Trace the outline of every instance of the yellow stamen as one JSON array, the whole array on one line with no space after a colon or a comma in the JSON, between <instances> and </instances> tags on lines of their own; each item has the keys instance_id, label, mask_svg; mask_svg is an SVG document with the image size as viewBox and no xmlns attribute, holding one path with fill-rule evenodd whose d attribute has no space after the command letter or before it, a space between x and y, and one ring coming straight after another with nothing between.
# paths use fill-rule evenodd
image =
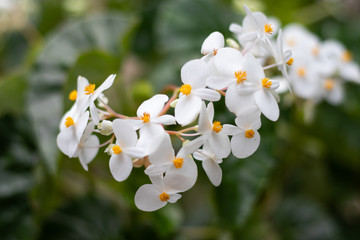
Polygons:
<instances>
[{"instance_id":1,"label":"yellow stamen","mask_svg":"<svg viewBox=\"0 0 360 240\"><path fill-rule=\"evenodd\" d=\"M122 148L121 150L120 146L116 145L113 147L112 146L113 153L116 154L120 154L122 152Z\"/></svg>"},{"instance_id":2,"label":"yellow stamen","mask_svg":"<svg viewBox=\"0 0 360 240\"><path fill-rule=\"evenodd\" d=\"M299 76L300 77L304 77L306 73L306 71L304 67L301 67L297 69L297 73Z\"/></svg>"},{"instance_id":3,"label":"yellow stamen","mask_svg":"<svg viewBox=\"0 0 360 240\"><path fill-rule=\"evenodd\" d=\"M316 56L319 54L319 48L317 47L313 47L312 52L313 55Z\"/></svg>"},{"instance_id":4,"label":"yellow stamen","mask_svg":"<svg viewBox=\"0 0 360 240\"><path fill-rule=\"evenodd\" d=\"M185 84L181 86L180 91L182 93L185 95L189 95L191 91L192 87L191 89L191 85L187 84Z\"/></svg>"},{"instance_id":5,"label":"yellow stamen","mask_svg":"<svg viewBox=\"0 0 360 240\"><path fill-rule=\"evenodd\" d=\"M243 83L246 79L247 81L247 75L246 71L235 71L235 76L237 80L237 84L241 83L239 82Z\"/></svg>"},{"instance_id":6,"label":"yellow stamen","mask_svg":"<svg viewBox=\"0 0 360 240\"><path fill-rule=\"evenodd\" d=\"M77 92L78 91L74 90L69 94L69 98L71 101L75 101L77 97Z\"/></svg>"},{"instance_id":7,"label":"yellow stamen","mask_svg":"<svg viewBox=\"0 0 360 240\"><path fill-rule=\"evenodd\" d=\"M352 53L349 51L344 51L342 55L342 61L347 62L351 61L352 59Z\"/></svg>"},{"instance_id":8,"label":"yellow stamen","mask_svg":"<svg viewBox=\"0 0 360 240\"><path fill-rule=\"evenodd\" d=\"M143 120L143 123L149 122L150 120L150 114L146 112L145 113L144 111L143 116L140 117L140 120Z\"/></svg>"},{"instance_id":9,"label":"yellow stamen","mask_svg":"<svg viewBox=\"0 0 360 240\"><path fill-rule=\"evenodd\" d=\"M95 88L95 84L89 84L89 85L85 87L85 94L88 95L92 94L94 92Z\"/></svg>"},{"instance_id":10,"label":"yellow stamen","mask_svg":"<svg viewBox=\"0 0 360 240\"><path fill-rule=\"evenodd\" d=\"M250 130L246 130L245 133L245 137L249 139L254 137L255 133L251 128Z\"/></svg>"},{"instance_id":11,"label":"yellow stamen","mask_svg":"<svg viewBox=\"0 0 360 240\"><path fill-rule=\"evenodd\" d=\"M168 201L170 197L167 193L164 192L159 195L159 199L163 202L164 202Z\"/></svg>"},{"instance_id":12,"label":"yellow stamen","mask_svg":"<svg viewBox=\"0 0 360 240\"><path fill-rule=\"evenodd\" d=\"M271 87L272 83L269 79L270 78L263 78L262 81L262 86L268 89Z\"/></svg>"},{"instance_id":13,"label":"yellow stamen","mask_svg":"<svg viewBox=\"0 0 360 240\"><path fill-rule=\"evenodd\" d=\"M326 79L324 83L324 86L325 90L330 91L334 88L335 82L333 79Z\"/></svg>"},{"instance_id":14,"label":"yellow stamen","mask_svg":"<svg viewBox=\"0 0 360 240\"><path fill-rule=\"evenodd\" d=\"M213 56L215 56L217 54L218 50L219 49L213 49Z\"/></svg>"},{"instance_id":15,"label":"yellow stamen","mask_svg":"<svg viewBox=\"0 0 360 240\"><path fill-rule=\"evenodd\" d=\"M291 58L285 63L288 64L290 66L293 64L294 60L295 59Z\"/></svg>"},{"instance_id":16,"label":"yellow stamen","mask_svg":"<svg viewBox=\"0 0 360 240\"><path fill-rule=\"evenodd\" d=\"M214 132L219 133L222 129L223 128L221 124L222 123L218 121L214 121L213 124L213 129L212 127L213 131L216 131Z\"/></svg>"},{"instance_id":17,"label":"yellow stamen","mask_svg":"<svg viewBox=\"0 0 360 240\"><path fill-rule=\"evenodd\" d=\"M173 161L175 168L181 168L183 164L183 158L175 158L175 160L173 160Z\"/></svg>"},{"instance_id":18,"label":"yellow stamen","mask_svg":"<svg viewBox=\"0 0 360 240\"><path fill-rule=\"evenodd\" d=\"M264 31L269 34L272 34L273 32L273 26L272 28L271 24L265 24L264 27Z\"/></svg>"},{"instance_id":19,"label":"yellow stamen","mask_svg":"<svg viewBox=\"0 0 360 240\"><path fill-rule=\"evenodd\" d=\"M67 117L65 121L65 125L67 129L69 127L73 125L74 125L74 121L73 118L69 117Z\"/></svg>"}]
</instances>

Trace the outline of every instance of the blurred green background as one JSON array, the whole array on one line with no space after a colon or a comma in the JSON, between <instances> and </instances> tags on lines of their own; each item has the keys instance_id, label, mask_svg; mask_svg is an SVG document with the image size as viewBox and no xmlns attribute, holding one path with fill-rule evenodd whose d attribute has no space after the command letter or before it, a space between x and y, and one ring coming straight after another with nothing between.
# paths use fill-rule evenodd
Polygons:
<instances>
[{"instance_id":1,"label":"blurred green background","mask_svg":"<svg viewBox=\"0 0 360 240\"><path fill-rule=\"evenodd\" d=\"M230 157L222 162L223 180L219 187L213 187L199 164L198 183L176 203L152 213L144 213L134 206L134 194L141 185L150 182L141 169L134 169L128 181L118 183L112 178L108 166L109 157L101 151L89 167L89 172L84 171L77 159L70 159L59 153L55 142L60 116L72 105L66 96L76 85L77 75L83 75L91 82L100 83L111 73L117 73L116 84L107 91L111 106L119 112L133 115L141 102L159 92L168 84L180 84L180 69L187 60L200 57L201 42L213 31L220 31L227 37L231 37L228 27L231 22L241 23L244 14L242 8L244 2L254 11L262 11L269 16L275 16L285 25L291 22L301 22L322 39L334 38L343 42L352 52L356 61L360 61L360 2L356 0L262 0L243 1L238 0L17 0L0 0L0 239L230 239L304 239L308 240L331 239L360 239L360 86L348 82L346 100L339 108L322 103L316 107L314 121L305 125L302 110L305 103L300 100L289 106L282 100L280 119L273 123L264 118L260 132L262 141L256 153L248 159L241 160ZM233 123L233 116L223 108L224 102L215 103L218 121Z\"/></svg>"}]
</instances>

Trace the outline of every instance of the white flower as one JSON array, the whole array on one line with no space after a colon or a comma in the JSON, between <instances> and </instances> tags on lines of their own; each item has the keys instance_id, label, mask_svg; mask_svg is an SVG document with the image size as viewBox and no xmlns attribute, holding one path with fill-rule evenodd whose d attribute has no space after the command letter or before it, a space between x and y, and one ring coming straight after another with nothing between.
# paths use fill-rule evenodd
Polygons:
<instances>
[{"instance_id":1,"label":"white flower","mask_svg":"<svg viewBox=\"0 0 360 240\"><path fill-rule=\"evenodd\" d=\"M66 155L71 158L74 157L79 143L81 139L88 122L89 116L89 112L87 111L83 113L81 112L75 112L65 116L64 128L60 132L57 137L57 144L60 150Z\"/></svg>"},{"instance_id":2,"label":"white flower","mask_svg":"<svg viewBox=\"0 0 360 240\"><path fill-rule=\"evenodd\" d=\"M175 178L169 183L171 187L180 191L185 191L191 188L195 184L197 177L197 167L194 161L190 155L200 147L200 145L196 144L194 146L193 142L189 142L182 147L176 156L173 148L171 142L170 138L168 134L163 134L155 140L156 144L153 150L149 155L149 160L151 164L145 171L146 174L151 175L158 175L166 172L166 178ZM175 179L179 176L185 176L181 182Z\"/></svg>"},{"instance_id":3,"label":"white flower","mask_svg":"<svg viewBox=\"0 0 360 240\"><path fill-rule=\"evenodd\" d=\"M140 137L138 142L138 146L143 148L147 153L152 146L153 141L158 135L164 133L164 129L161 125L171 125L176 124L175 117L167 114L159 116L159 115L164 107L164 105L169 99L167 95L162 94L158 94L143 102L139 107L137 111L137 116L140 120L131 119L125 120L130 124L136 129L140 129Z\"/></svg>"},{"instance_id":4,"label":"white flower","mask_svg":"<svg viewBox=\"0 0 360 240\"><path fill-rule=\"evenodd\" d=\"M193 155L195 159L202 161L202 165L209 179L214 186L219 186L221 182L222 178L222 171L219 165L221 162L222 164L222 159L214 154L210 149L205 146L203 148L196 151Z\"/></svg>"},{"instance_id":5,"label":"white flower","mask_svg":"<svg viewBox=\"0 0 360 240\"><path fill-rule=\"evenodd\" d=\"M111 156L109 164L110 170L115 180L119 181L123 181L128 178L131 172L133 167L132 158L140 158L145 156L143 150L136 147L137 141L137 136L136 132L130 124L125 121L120 119L113 120L113 130L116 137L116 145L112 149L113 154Z\"/></svg>"},{"instance_id":6,"label":"white flower","mask_svg":"<svg viewBox=\"0 0 360 240\"><path fill-rule=\"evenodd\" d=\"M172 189L171 185L174 184L169 185L169 180L160 175L156 176L150 176L150 181L151 179L152 184L146 184L140 187L137 191L135 195L135 204L140 210L147 211L154 211L159 209L165 206L168 202L175 203L181 196L176 189ZM182 180L182 176L178 176L178 181Z\"/></svg>"},{"instance_id":7,"label":"white flower","mask_svg":"<svg viewBox=\"0 0 360 240\"><path fill-rule=\"evenodd\" d=\"M236 127L232 125L226 124L224 126L224 132L229 135L233 135L231 142L231 147L233 155L239 158L246 158L253 154L257 149L260 143L260 136L257 130L261 127L260 115L260 111L256 108L252 108L244 112L235 119Z\"/></svg>"},{"instance_id":8,"label":"white flower","mask_svg":"<svg viewBox=\"0 0 360 240\"><path fill-rule=\"evenodd\" d=\"M323 81L322 95L325 99L328 102L333 105L338 105L342 103L344 99L344 93L343 82L338 79L328 78L324 78Z\"/></svg>"},{"instance_id":9,"label":"white flower","mask_svg":"<svg viewBox=\"0 0 360 240\"><path fill-rule=\"evenodd\" d=\"M78 147L74 155L74 157L79 157L80 162L83 167L87 172L88 170L88 164L94 159L97 154L99 149L98 144L99 146L99 140L97 136L96 135L92 135L93 129L94 131L94 126L93 122L89 122L80 141L78 145Z\"/></svg>"},{"instance_id":10,"label":"white flower","mask_svg":"<svg viewBox=\"0 0 360 240\"><path fill-rule=\"evenodd\" d=\"M288 80L289 79L288 76L286 66L287 65L291 66L293 63L294 59L290 57L293 55L292 54L292 50L288 49L284 51L283 38L282 32L280 29L279 32L277 39L277 43L275 49L273 49L273 53L276 63L277 65L278 63L278 68L281 72L283 76L284 77Z\"/></svg>"},{"instance_id":11,"label":"white flower","mask_svg":"<svg viewBox=\"0 0 360 240\"><path fill-rule=\"evenodd\" d=\"M202 58L206 61L209 61L215 57L219 49L223 48L225 43L223 35L219 32L214 32L210 34L204 41L201 48L201 53L206 57Z\"/></svg>"},{"instance_id":12,"label":"white flower","mask_svg":"<svg viewBox=\"0 0 360 240\"><path fill-rule=\"evenodd\" d=\"M202 104L202 108L200 113L199 118L198 132L204 136L204 148L208 148L218 156L222 158L226 158L230 154L231 150L230 145L230 141L228 137L222 130L222 124L218 121L213 121L214 115L214 107L211 101L206 108L204 103Z\"/></svg>"},{"instance_id":13,"label":"white flower","mask_svg":"<svg viewBox=\"0 0 360 240\"><path fill-rule=\"evenodd\" d=\"M188 62L182 67L181 72L181 79L184 84L181 86L180 90L179 99L175 107L175 117L177 122L182 126L187 125L194 121L200 112L202 100L214 101L218 101L221 97L219 93L211 89L204 88L206 87L205 81L209 75L210 71L209 67L205 62L200 59L192 60Z\"/></svg>"}]
</instances>

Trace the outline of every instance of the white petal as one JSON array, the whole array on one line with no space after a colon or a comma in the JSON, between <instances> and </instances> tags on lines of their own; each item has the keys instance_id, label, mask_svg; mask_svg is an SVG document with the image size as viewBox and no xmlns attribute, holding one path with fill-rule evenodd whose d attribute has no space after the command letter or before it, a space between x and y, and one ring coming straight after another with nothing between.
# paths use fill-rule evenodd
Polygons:
<instances>
[{"instance_id":1,"label":"white petal","mask_svg":"<svg viewBox=\"0 0 360 240\"><path fill-rule=\"evenodd\" d=\"M200 97L191 94L187 96L180 97L179 100L176 105L175 110L175 117L177 122L182 126L187 125L191 123L195 120L199 113L201 108L201 102L202 102Z\"/></svg>"},{"instance_id":2,"label":"white petal","mask_svg":"<svg viewBox=\"0 0 360 240\"><path fill-rule=\"evenodd\" d=\"M147 154L154 150L154 147L157 146L156 139L164 134L165 134L164 128L160 125L156 123L148 122L140 129L140 136L139 141L138 141L136 146L143 149L146 153Z\"/></svg>"},{"instance_id":3,"label":"white petal","mask_svg":"<svg viewBox=\"0 0 360 240\"><path fill-rule=\"evenodd\" d=\"M230 141L227 135L224 134L220 132L219 133L213 132L208 139L208 140L205 144L205 146L207 146L211 149L214 154L221 158L226 158L230 153L231 152Z\"/></svg>"},{"instance_id":4,"label":"white petal","mask_svg":"<svg viewBox=\"0 0 360 240\"><path fill-rule=\"evenodd\" d=\"M254 94L254 98L257 105L261 111L264 115L266 117L270 120L275 121L278 119L279 115L279 108L277 103L273 95L268 91L264 89L261 89Z\"/></svg>"},{"instance_id":5,"label":"white petal","mask_svg":"<svg viewBox=\"0 0 360 240\"><path fill-rule=\"evenodd\" d=\"M240 51L237 50L233 48L225 47L226 48L219 49L215 58L214 59L214 64L216 68L219 72L221 74L228 77L233 77L236 71L238 71L242 69L242 65L243 57Z\"/></svg>"},{"instance_id":6,"label":"white petal","mask_svg":"<svg viewBox=\"0 0 360 240\"><path fill-rule=\"evenodd\" d=\"M135 146L137 142L137 136L136 132L132 126L125 121L124 121L120 119L115 119L113 122L113 130L117 140L119 143L121 148L132 147L130 146Z\"/></svg>"},{"instance_id":7,"label":"white petal","mask_svg":"<svg viewBox=\"0 0 360 240\"><path fill-rule=\"evenodd\" d=\"M155 143L153 144L153 148L149 155L149 160L152 164L156 165L160 165L173 161L175 158L175 153L173 149L170 137L168 134L163 134L155 139Z\"/></svg>"},{"instance_id":8,"label":"white petal","mask_svg":"<svg viewBox=\"0 0 360 240\"><path fill-rule=\"evenodd\" d=\"M247 76L245 82L249 81L250 82L257 83L261 83L261 79L265 77L264 71L262 67L258 61L251 53L247 53L244 58L244 63L243 70L246 71Z\"/></svg>"},{"instance_id":9,"label":"white petal","mask_svg":"<svg viewBox=\"0 0 360 240\"><path fill-rule=\"evenodd\" d=\"M231 25L230 23L229 29L230 31L236 34L241 34L243 32L242 28L239 24L233 23Z\"/></svg>"},{"instance_id":10,"label":"white petal","mask_svg":"<svg viewBox=\"0 0 360 240\"><path fill-rule=\"evenodd\" d=\"M135 195L135 204L140 210L144 211L148 211L148 212L157 210L163 207L168 203L166 202L161 201L159 197L162 192L159 191L154 185L150 184L145 184L138 189Z\"/></svg>"},{"instance_id":11,"label":"white petal","mask_svg":"<svg viewBox=\"0 0 360 240\"><path fill-rule=\"evenodd\" d=\"M90 105L90 111L92 120L96 126L97 125L99 124L99 115L98 110L95 104L93 103L95 102L91 102Z\"/></svg>"},{"instance_id":12,"label":"white petal","mask_svg":"<svg viewBox=\"0 0 360 240\"><path fill-rule=\"evenodd\" d=\"M231 136L237 134L242 131L243 130L241 130L236 126L229 124L224 124L223 127L222 131L220 131L224 133L222 134L231 135Z\"/></svg>"},{"instance_id":13,"label":"white petal","mask_svg":"<svg viewBox=\"0 0 360 240\"><path fill-rule=\"evenodd\" d=\"M240 128L245 130L250 129L258 130L260 128L261 124L261 117L260 119L261 113L258 107L253 107L246 110L237 116L235 120L236 125Z\"/></svg>"},{"instance_id":14,"label":"white petal","mask_svg":"<svg viewBox=\"0 0 360 240\"><path fill-rule=\"evenodd\" d=\"M180 194L170 194L170 198L169 198L168 202L173 203L175 203L179 198L180 200L181 196Z\"/></svg>"},{"instance_id":15,"label":"white petal","mask_svg":"<svg viewBox=\"0 0 360 240\"><path fill-rule=\"evenodd\" d=\"M146 154L144 150L138 147L126 147L128 148L124 148L123 151L124 153L132 158L141 158L145 156Z\"/></svg>"},{"instance_id":16,"label":"white petal","mask_svg":"<svg viewBox=\"0 0 360 240\"><path fill-rule=\"evenodd\" d=\"M224 47L224 36L219 32L214 32L210 34L204 41L201 48L201 53L205 55L211 53L209 54L213 54L214 50L217 50Z\"/></svg>"},{"instance_id":17,"label":"white petal","mask_svg":"<svg viewBox=\"0 0 360 240\"><path fill-rule=\"evenodd\" d=\"M145 113L145 112L150 114L150 118L152 118L157 117L162 110L165 104L169 99L167 95L162 94L158 94L143 102L139 107L137 111L137 116L140 117Z\"/></svg>"},{"instance_id":18,"label":"white petal","mask_svg":"<svg viewBox=\"0 0 360 240\"><path fill-rule=\"evenodd\" d=\"M116 76L115 74L112 74L95 90L91 98L91 100L92 102L96 100L101 93L111 87L113 83Z\"/></svg>"},{"instance_id":19,"label":"white petal","mask_svg":"<svg viewBox=\"0 0 360 240\"><path fill-rule=\"evenodd\" d=\"M79 153L79 158L80 162L86 171L88 171L88 167L87 165L94 159L98 152L99 148L97 147L99 144L100 143L98 137L94 135L92 135L88 137L84 144L86 146L91 146L89 147L82 147Z\"/></svg>"},{"instance_id":20,"label":"white petal","mask_svg":"<svg viewBox=\"0 0 360 240\"><path fill-rule=\"evenodd\" d=\"M235 76L231 77L225 76L224 77L218 76L210 76L206 81L206 85L211 88L214 89L219 90L223 89L227 87L231 84L235 82L236 82Z\"/></svg>"},{"instance_id":21,"label":"white petal","mask_svg":"<svg viewBox=\"0 0 360 240\"><path fill-rule=\"evenodd\" d=\"M154 123L157 123L167 125L172 125L176 124L176 121L174 116L166 114L167 115L163 115L150 120Z\"/></svg>"},{"instance_id":22,"label":"white petal","mask_svg":"<svg viewBox=\"0 0 360 240\"><path fill-rule=\"evenodd\" d=\"M89 116L89 112L87 111L83 114L82 114L75 124L75 129L78 142L80 142L80 140L84 132L88 122Z\"/></svg>"},{"instance_id":23,"label":"white petal","mask_svg":"<svg viewBox=\"0 0 360 240\"><path fill-rule=\"evenodd\" d=\"M236 85L230 85L226 93L225 99L225 103L228 109L236 115L240 114L242 112L248 108L256 106L255 103L253 94L239 94L239 93L236 88Z\"/></svg>"},{"instance_id":24,"label":"white petal","mask_svg":"<svg viewBox=\"0 0 360 240\"><path fill-rule=\"evenodd\" d=\"M219 165L212 160L206 160L202 162L202 165L209 179L214 186L219 186L221 182L222 178L222 171Z\"/></svg>"},{"instance_id":25,"label":"white petal","mask_svg":"<svg viewBox=\"0 0 360 240\"><path fill-rule=\"evenodd\" d=\"M203 88L199 88L192 91L192 94L199 97L204 100L211 101L219 101L221 97L220 93L217 92L217 91L210 89Z\"/></svg>"},{"instance_id":26,"label":"white petal","mask_svg":"<svg viewBox=\"0 0 360 240\"><path fill-rule=\"evenodd\" d=\"M121 154L113 154L110 159L109 164L110 170L115 180L120 182L126 180L132 171L133 165L132 161L130 157L123 153L119 153Z\"/></svg>"},{"instance_id":27,"label":"white petal","mask_svg":"<svg viewBox=\"0 0 360 240\"><path fill-rule=\"evenodd\" d=\"M202 102L202 105L201 110L199 115L198 126L198 132L202 134L204 134L210 131L212 131L212 122L208 119L210 118L206 107L204 102Z\"/></svg>"},{"instance_id":28,"label":"white petal","mask_svg":"<svg viewBox=\"0 0 360 240\"><path fill-rule=\"evenodd\" d=\"M172 162L168 162L163 164L157 165L153 165L153 164L147 167L144 172L146 172L144 173L151 176L153 175L157 175L165 173L173 164Z\"/></svg>"},{"instance_id":29,"label":"white petal","mask_svg":"<svg viewBox=\"0 0 360 240\"><path fill-rule=\"evenodd\" d=\"M201 161L207 160L210 159L210 158L207 153L207 152L202 149L200 149L198 150L193 153L193 157L198 160Z\"/></svg>"},{"instance_id":30,"label":"white petal","mask_svg":"<svg viewBox=\"0 0 360 240\"><path fill-rule=\"evenodd\" d=\"M259 134L256 130L254 131L255 135L251 138L246 138L244 132L240 134L234 135L231 140L231 147L233 155L237 157L238 158L246 158L253 154L257 149L260 143L260 136Z\"/></svg>"},{"instance_id":31,"label":"white petal","mask_svg":"<svg viewBox=\"0 0 360 240\"><path fill-rule=\"evenodd\" d=\"M210 70L208 65L203 61L201 59L197 59L195 60L191 60L186 63L185 64L182 68L181 71L181 79L184 84L190 84L193 89L198 88L205 87L205 80L208 78Z\"/></svg>"},{"instance_id":32,"label":"white petal","mask_svg":"<svg viewBox=\"0 0 360 240\"><path fill-rule=\"evenodd\" d=\"M63 130L58 134L57 139L57 144L60 150L66 155L71 158L75 156L75 153L78 147L78 143L76 135L74 130L74 126L70 126L70 127Z\"/></svg>"},{"instance_id":33,"label":"white petal","mask_svg":"<svg viewBox=\"0 0 360 240\"><path fill-rule=\"evenodd\" d=\"M197 150L203 145L207 138L207 135L203 135L185 144L179 151L177 155L178 156L183 158L184 157L193 153Z\"/></svg>"},{"instance_id":34,"label":"white petal","mask_svg":"<svg viewBox=\"0 0 360 240\"><path fill-rule=\"evenodd\" d=\"M138 129L143 127L144 125L143 120L133 119L124 119L122 120L126 122L134 128L134 130L138 130Z\"/></svg>"}]
</instances>

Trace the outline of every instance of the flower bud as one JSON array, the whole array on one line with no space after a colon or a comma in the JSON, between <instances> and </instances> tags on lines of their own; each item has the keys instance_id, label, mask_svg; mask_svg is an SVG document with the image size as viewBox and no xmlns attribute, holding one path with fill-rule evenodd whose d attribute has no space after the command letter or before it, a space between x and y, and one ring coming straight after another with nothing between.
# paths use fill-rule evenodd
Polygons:
<instances>
[{"instance_id":1,"label":"flower bud","mask_svg":"<svg viewBox=\"0 0 360 240\"><path fill-rule=\"evenodd\" d=\"M112 122L107 120L103 120L102 122L97 125L99 126L97 126L100 131L101 134L107 136L108 136L113 133Z\"/></svg>"},{"instance_id":2,"label":"flower bud","mask_svg":"<svg viewBox=\"0 0 360 240\"><path fill-rule=\"evenodd\" d=\"M238 49L240 49L240 47L238 43L233 39L231 38L227 38L226 40L226 44L233 48Z\"/></svg>"},{"instance_id":3,"label":"flower bud","mask_svg":"<svg viewBox=\"0 0 360 240\"><path fill-rule=\"evenodd\" d=\"M178 101L178 99L175 99L175 100L171 102L170 106L173 108L175 108L176 105Z\"/></svg>"}]
</instances>

